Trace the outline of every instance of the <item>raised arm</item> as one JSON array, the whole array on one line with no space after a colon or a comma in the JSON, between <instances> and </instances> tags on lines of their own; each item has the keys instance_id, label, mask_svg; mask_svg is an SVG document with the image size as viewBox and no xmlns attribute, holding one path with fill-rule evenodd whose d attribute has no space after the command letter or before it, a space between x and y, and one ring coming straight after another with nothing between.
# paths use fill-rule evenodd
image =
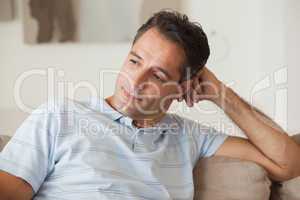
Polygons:
<instances>
[{"instance_id":1,"label":"raised arm","mask_svg":"<svg viewBox=\"0 0 300 200\"><path fill-rule=\"evenodd\" d=\"M263 166L269 173L271 177L276 180L285 180L300 176L300 146L287 135L285 131L269 118L257 109L251 106L236 94L231 88L227 87L215 77L213 73L206 68L205 68L189 83L185 83L185 88L192 88L191 90L185 89L185 99L188 105L191 106L200 100L208 100L213 102L221 108L237 125L245 134L249 140L245 140L237 137L231 137L221 146L216 155L222 155L244 159L253 161ZM192 85L194 87L188 87L188 85Z\"/></svg>"},{"instance_id":2,"label":"raised arm","mask_svg":"<svg viewBox=\"0 0 300 200\"><path fill-rule=\"evenodd\" d=\"M253 109L250 105L239 97L233 90L229 88L225 88L224 97L220 100L215 101L218 106L223 109L228 116L242 129L249 139L254 146L262 152L265 156L271 160L281 168L287 179L295 177L300 175L300 149L299 145L288 136L285 131L279 128L272 123L270 119L267 121L265 116L261 112L257 112L257 109Z\"/></svg>"}]
</instances>

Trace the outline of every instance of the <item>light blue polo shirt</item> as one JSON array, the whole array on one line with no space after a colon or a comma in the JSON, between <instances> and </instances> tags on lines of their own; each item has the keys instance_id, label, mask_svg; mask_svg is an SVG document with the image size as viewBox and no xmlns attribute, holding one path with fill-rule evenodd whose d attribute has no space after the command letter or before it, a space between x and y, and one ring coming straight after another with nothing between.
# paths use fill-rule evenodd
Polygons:
<instances>
[{"instance_id":1,"label":"light blue polo shirt","mask_svg":"<svg viewBox=\"0 0 300 200\"><path fill-rule=\"evenodd\" d=\"M193 199L194 190L192 170L199 158L212 156L228 136L217 132L215 129L207 127L193 121L174 114L167 114L158 124L150 128L138 128L133 125L131 118L124 116L115 110L102 98L94 98L88 102L79 102L68 100L58 103L49 102L42 105L31 114L22 124L0 155L0 169L23 179L31 185L35 193L34 200L108 200L117 199L140 200Z\"/></svg>"}]
</instances>

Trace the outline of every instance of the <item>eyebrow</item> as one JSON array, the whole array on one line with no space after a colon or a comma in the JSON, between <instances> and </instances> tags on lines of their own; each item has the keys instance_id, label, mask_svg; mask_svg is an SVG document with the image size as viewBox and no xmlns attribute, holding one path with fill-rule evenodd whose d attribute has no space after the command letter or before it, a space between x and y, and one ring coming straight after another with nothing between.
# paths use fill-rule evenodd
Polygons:
<instances>
[{"instance_id":1,"label":"eyebrow","mask_svg":"<svg viewBox=\"0 0 300 200\"><path fill-rule=\"evenodd\" d=\"M157 69L163 73L169 78L167 79L171 79L171 75L164 69L158 66L157 66L153 68ZM130 51L130 54L136 57L141 60L142 60L144 59L140 56L134 51Z\"/></svg>"},{"instance_id":2,"label":"eyebrow","mask_svg":"<svg viewBox=\"0 0 300 200\"><path fill-rule=\"evenodd\" d=\"M130 54L136 57L141 60L142 60L144 59L135 52L134 51L130 51Z\"/></svg>"}]
</instances>

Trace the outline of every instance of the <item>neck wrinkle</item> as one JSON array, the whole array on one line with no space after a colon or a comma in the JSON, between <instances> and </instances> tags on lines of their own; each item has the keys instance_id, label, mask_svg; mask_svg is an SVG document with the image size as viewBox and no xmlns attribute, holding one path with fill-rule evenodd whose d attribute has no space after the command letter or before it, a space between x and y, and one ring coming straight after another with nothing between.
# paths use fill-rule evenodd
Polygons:
<instances>
[{"instance_id":1,"label":"neck wrinkle","mask_svg":"<svg viewBox=\"0 0 300 200\"><path fill-rule=\"evenodd\" d=\"M155 126L158 122L160 122L162 118L166 115L165 113L161 113L158 117L154 117L151 119L145 119L137 120L133 120L134 125L140 128L146 128Z\"/></svg>"},{"instance_id":2,"label":"neck wrinkle","mask_svg":"<svg viewBox=\"0 0 300 200\"><path fill-rule=\"evenodd\" d=\"M139 128L146 128L155 126L155 125L167 114L162 112L161 113L156 116L155 116L151 118L142 119L136 120L134 118L133 123L134 125ZM119 112L122 113L119 109L118 111L118 106L115 105L113 98L113 96L111 96L105 99L105 101L113 108Z\"/></svg>"}]
</instances>

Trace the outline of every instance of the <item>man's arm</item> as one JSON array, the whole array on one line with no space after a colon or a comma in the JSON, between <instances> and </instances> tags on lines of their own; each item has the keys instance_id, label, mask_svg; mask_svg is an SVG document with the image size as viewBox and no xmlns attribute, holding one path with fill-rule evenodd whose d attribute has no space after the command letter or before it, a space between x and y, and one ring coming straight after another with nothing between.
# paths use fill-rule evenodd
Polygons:
<instances>
[{"instance_id":1,"label":"man's arm","mask_svg":"<svg viewBox=\"0 0 300 200\"><path fill-rule=\"evenodd\" d=\"M54 150L56 135L60 129L60 114L63 110L54 110L59 107L52 107L52 103L46 102L33 111L23 122L16 131L10 141L6 144L4 149L0 152L0 200L27 200L32 198L39 190L48 175L53 169L55 165L54 156Z\"/></svg>"},{"instance_id":2,"label":"man's arm","mask_svg":"<svg viewBox=\"0 0 300 200\"><path fill-rule=\"evenodd\" d=\"M264 168L267 172L270 179L277 181L283 181L288 180L294 177L289 171L276 164L276 163L271 160L255 147L250 141L250 140L239 137L231 136L230 135L220 147L214 155L215 156L225 156L254 162L258 164Z\"/></svg>"},{"instance_id":3,"label":"man's arm","mask_svg":"<svg viewBox=\"0 0 300 200\"><path fill-rule=\"evenodd\" d=\"M191 106L200 100L208 100L213 102L221 108L237 125L245 133L249 140L244 140L240 138L233 137L229 137L216 153L216 155L221 155L253 161L263 166L269 173L272 178L276 180L285 180L300 176L300 146L294 141L274 122L260 111L252 107L235 93L233 90L226 86L214 76L214 74L205 67L196 77L191 80L192 84L187 82L183 84L185 95L184 97L188 105ZM189 90L188 88L193 88Z\"/></svg>"},{"instance_id":4,"label":"man's arm","mask_svg":"<svg viewBox=\"0 0 300 200\"><path fill-rule=\"evenodd\" d=\"M214 103L224 110L224 111L238 126L247 136L249 140L250 144L240 141L228 142L234 144L231 146L236 146L236 151L239 150L245 151L252 154L259 154L249 150L250 146L248 145L253 145L263 154L257 158L252 157L254 155L242 155L241 158L246 158L251 157L252 159L260 164L263 159L262 156L267 157L272 162L280 168L276 169L277 173L273 173L273 177L284 180L299 176L300 176L300 146L294 141L274 122L256 109L254 109L231 89L223 85L224 94L214 100ZM224 148L220 149L219 154L225 154L229 150L226 144ZM275 170L276 167L270 165L267 169ZM244 144L242 148L240 144ZM234 153L227 154L229 156ZM274 176L278 175L278 177L274 177Z\"/></svg>"},{"instance_id":5,"label":"man's arm","mask_svg":"<svg viewBox=\"0 0 300 200\"><path fill-rule=\"evenodd\" d=\"M19 178L9 174L5 172L0 171L0 199L3 200L28 200L32 199L33 195L33 191L31 187L28 183L23 180Z\"/></svg>"}]
</instances>

